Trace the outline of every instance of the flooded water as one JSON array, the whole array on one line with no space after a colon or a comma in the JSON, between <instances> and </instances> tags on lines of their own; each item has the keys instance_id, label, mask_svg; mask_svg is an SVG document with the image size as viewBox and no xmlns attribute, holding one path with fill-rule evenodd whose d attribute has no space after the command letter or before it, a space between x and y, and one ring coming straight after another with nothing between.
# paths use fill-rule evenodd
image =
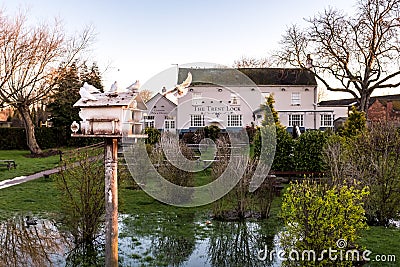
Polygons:
<instances>
[{"instance_id":1,"label":"flooded water","mask_svg":"<svg viewBox=\"0 0 400 267\"><path fill-rule=\"evenodd\" d=\"M254 266L281 266L277 261L263 261L258 259L257 255L259 250L267 247L272 249L276 247L277 239L277 234L272 231L267 223L261 221L231 222L208 221L206 215L202 214L189 213L181 214L161 212L135 215L123 214L119 216L119 266ZM89 246L74 247L71 234L62 230L62 225L48 219L37 218L36 224L27 226L25 216L16 216L0 223L0 266L76 266L84 263L88 266L104 266L104 238L99 237Z\"/></svg>"},{"instance_id":2,"label":"flooded water","mask_svg":"<svg viewBox=\"0 0 400 267\"><path fill-rule=\"evenodd\" d=\"M120 232L120 261L127 266L149 265L154 266L280 266L277 262L270 262L262 261L257 258L258 251L266 246L273 249L276 245L276 234L272 234L268 229L264 229L265 225L261 222L222 222L214 221L210 223L202 217L196 215L181 217L171 214L155 214L131 216L127 215L123 216Z\"/></svg>"}]
</instances>

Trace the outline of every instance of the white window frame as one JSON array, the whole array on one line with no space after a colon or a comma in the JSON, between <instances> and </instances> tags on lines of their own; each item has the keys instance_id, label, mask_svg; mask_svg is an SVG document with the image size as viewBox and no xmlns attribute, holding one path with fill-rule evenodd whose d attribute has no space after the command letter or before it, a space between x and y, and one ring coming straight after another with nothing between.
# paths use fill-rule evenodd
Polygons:
<instances>
[{"instance_id":1,"label":"white window frame","mask_svg":"<svg viewBox=\"0 0 400 267\"><path fill-rule=\"evenodd\" d=\"M193 127L204 127L205 125L204 115L196 114L192 114L191 117L190 122L190 126Z\"/></svg>"},{"instance_id":2,"label":"white window frame","mask_svg":"<svg viewBox=\"0 0 400 267\"><path fill-rule=\"evenodd\" d=\"M301 104L301 93L299 92L292 92L291 95L291 105L294 106L300 106Z\"/></svg>"},{"instance_id":3,"label":"white window frame","mask_svg":"<svg viewBox=\"0 0 400 267\"><path fill-rule=\"evenodd\" d=\"M193 106L197 106L202 105L202 93L197 92L193 92L195 93L192 93L192 104Z\"/></svg>"},{"instance_id":4,"label":"white window frame","mask_svg":"<svg viewBox=\"0 0 400 267\"><path fill-rule=\"evenodd\" d=\"M295 125L300 127L304 127L304 114L294 113L293 114L289 114L289 127L293 127Z\"/></svg>"},{"instance_id":5,"label":"white window frame","mask_svg":"<svg viewBox=\"0 0 400 267\"><path fill-rule=\"evenodd\" d=\"M320 121L321 127L333 127L333 114L329 113L328 114L324 113L326 114L322 113L324 114L320 114Z\"/></svg>"},{"instance_id":6,"label":"white window frame","mask_svg":"<svg viewBox=\"0 0 400 267\"><path fill-rule=\"evenodd\" d=\"M145 128L154 128L155 126L155 120L153 115L149 115L151 116L145 116L143 117L145 124Z\"/></svg>"},{"instance_id":7,"label":"white window frame","mask_svg":"<svg viewBox=\"0 0 400 267\"><path fill-rule=\"evenodd\" d=\"M243 125L243 118L242 114L231 114L229 115L228 116L228 127L242 127Z\"/></svg>"},{"instance_id":8,"label":"white window frame","mask_svg":"<svg viewBox=\"0 0 400 267\"><path fill-rule=\"evenodd\" d=\"M175 120L171 119L166 119L164 122L164 129L167 131L171 130L175 130L176 129L176 125Z\"/></svg>"}]
</instances>

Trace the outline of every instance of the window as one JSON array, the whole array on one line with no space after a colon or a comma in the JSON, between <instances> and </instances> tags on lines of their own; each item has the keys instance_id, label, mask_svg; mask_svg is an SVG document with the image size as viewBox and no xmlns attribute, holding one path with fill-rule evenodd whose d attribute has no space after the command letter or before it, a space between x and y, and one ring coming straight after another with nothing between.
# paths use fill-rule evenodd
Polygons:
<instances>
[{"instance_id":1,"label":"window","mask_svg":"<svg viewBox=\"0 0 400 267\"><path fill-rule=\"evenodd\" d=\"M333 114L321 114L321 127L333 127Z\"/></svg>"},{"instance_id":2,"label":"window","mask_svg":"<svg viewBox=\"0 0 400 267\"><path fill-rule=\"evenodd\" d=\"M193 93L192 96L192 105L193 105L197 106L202 104L202 94L200 93Z\"/></svg>"},{"instance_id":3,"label":"window","mask_svg":"<svg viewBox=\"0 0 400 267\"><path fill-rule=\"evenodd\" d=\"M145 128L154 128L155 124L154 126L154 116L144 116Z\"/></svg>"},{"instance_id":4,"label":"window","mask_svg":"<svg viewBox=\"0 0 400 267\"><path fill-rule=\"evenodd\" d=\"M292 92L291 97L291 104L294 105L300 105L301 103L301 97L300 92Z\"/></svg>"},{"instance_id":5,"label":"window","mask_svg":"<svg viewBox=\"0 0 400 267\"><path fill-rule=\"evenodd\" d=\"M191 127L204 127L205 125L204 119L204 115L191 115Z\"/></svg>"},{"instance_id":6,"label":"window","mask_svg":"<svg viewBox=\"0 0 400 267\"><path fill-rule=\"evenodd\" d=\"M228 115L228 127L241 127L242 125L242 115L234 114L232 115Z\"/></svg>"},{"instance_id":7,"label":"window","mask_svg":"<svg viewBox=\"0 0 400 267\"><path fill-rule=\"evenodd\" d=\"M175 128L175 120L165 120L164 123L164 129L167 131L176 129Z\"/></svg>"},{"instance_id":8,"label":"window","mask_svg":"<svg viewBox=\"0 0 400 267\"><path fill-rule=\"evenodd\" d=\"M231 97L230 104L233 105L240 105L240 101L239 97L235 94L232 94Z\"/></svg>"},{"instance_id":9,"label":"window","mask_svg":"<svg viewBox=\"0 0 400 267\"><path fill-rule=\"evenodd\" d=\"M304 115L302 114L289 114L289 127L297 126L302 127L304 126Z\"/></svg>"}]
</instances>

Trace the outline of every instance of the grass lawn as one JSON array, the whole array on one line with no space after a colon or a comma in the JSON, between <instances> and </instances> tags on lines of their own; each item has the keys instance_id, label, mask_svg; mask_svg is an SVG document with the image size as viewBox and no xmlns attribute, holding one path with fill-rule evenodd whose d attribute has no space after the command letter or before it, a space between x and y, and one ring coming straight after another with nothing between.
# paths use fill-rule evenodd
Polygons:
<instances>
[{"instance_id":1,"label":"grass lawn","mask_svg":"<svg viewBox=\"0 0 400 267\"><path fill-rule=\"evenodd\" d=\"M60 208L59 191L56 189L55 182L50 179L40 178L39 179L18 185L2 189L0 189L0 220L8 217L14 213L29 214L27 213L38 214L55 213L59 212Z\"/></svg>"},{"instance_id":2,"label":"grass lawn","mask_svg":"<svg viewBox=\"0 0 400 267\"><path fill-rule=\"evenodd\" d=\"M20 176L24 176L36 173L44 170L51 169L58 166L59 160L59 155L42 158L30 158L25 156L30 154L30 151L20 150L0 150L0 159L7 160L15 160L17 165L16 169L13 168L9 170L5 167L0 167L0 181Z\"/></svg>"},{"instance_id":3,"label":"grass lawn","mask_svg":"<svg viewBox=\"0 0 400 267\"><path fill-rule=\"evenodd\" d=\"M369 250L373 252L369 257L371 260L371 262L364 266L400 266L400 228L387 228L378 226L374 226L366 230L362 233L361 242L362 247ZM375 260L376 255L385 255L383 256L377 256L381 259L388 259L388 255L395 255L396 262L384 262Z\"/></svg>"}]
</instances>

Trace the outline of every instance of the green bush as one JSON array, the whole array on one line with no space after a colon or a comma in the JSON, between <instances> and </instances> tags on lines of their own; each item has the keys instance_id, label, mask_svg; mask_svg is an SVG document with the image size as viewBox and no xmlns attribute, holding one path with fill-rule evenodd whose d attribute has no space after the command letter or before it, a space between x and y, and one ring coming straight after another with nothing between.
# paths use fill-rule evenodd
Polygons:
<instances>
[{"instance_id":1,"label":"green bush","mask_svg":"<svg viewBox=\"0 0 400 267\"><path fill-rule=\"evenodd\" d=\"M344 123L343 127L338 130L338 134L341 136L348 137L353 137L358 135L362 133L366 128L366 117L364 112L359 111L353 106L350 111L348 119Z\"/></svg>"},{"instance_id":2,"label":"green bush","mask_svg":"<svg viewBox=\"0 0 400 267\"><path fill-rule=\"evenodd\" d=\"M219 127L215 125L212 125L204 127L204 130L205 138L209 138L213 140L214 141L218 139L220 131L221 131Z\"/></svg>"},{"instance_id":3,"label":"green bush","mask_svg":"<svg viewBox=\"0 0 400 267\"><path fill-rule=\"evenodd\" d=\"M359 190L354 187L342 186L334 186L330 187L325 184L319 184L314 181L304 180L302 183L292 183L287 190L283 198L281 216L284 221L286 231L282 234L281 243L286 253L286 258L292 250L299 252L300 256L303 251L314 251L316 261L302 261L284 262L289 265L300 266L349 266L352 262L340 261L331 261L326 252L324 257L320 260L318 259L324 250L332 249L337 251L336 256L339 257L339 253L347 250L351 247L357 247L357 241L360 230L366 228L365 217L365 213L362 200L364 196L368 194L366 188ZM341 238L348 244L342 248L338 247L337 243Z\"/></svg>"},{"instance_id":4,"label":"green bush","mask_svg":"<svg viewBox=\"0 0 400 267\"><path fill-rule=\"evenodd\" d=\"M159 142L161 137L161 133L158 129L150 127L149 127L145 129L145 134L149 135L147 136L149 137L145 139L145 143L153 145Z\"/></svg>"},{"instance_id":5,"label":"green bush","mask_svg":"<svg viewBox=\"0 0 400 267\"><path fill-rule=\"evenodd\" d=\"M9 128L0 128L0 149L3 150L11 150L16 149L23 150L28 148L26 142L25 128L17 128L11 127Z\"/></svg>"},{"instance_id":6,"label":"green bush","mask_svg":"<svg viewBox=\"0 0 400 267\"><path fill-rule=\"evenodd\" d=\"M67 142L66 130L65 127L43 127L39 128L36 128L35 131L37 141L39 145L42 149L54 148L59 147L66 146Z\"/></svg>"},{"instance_id":7,"label":"green bush","mask_svg":"<svg viewBox=\"0 0 400 267\"><path fill-rule=\"evenodd\" d=\"M320 172L325 171L326 167L324 163L323 153L323 149L328 139L329 133L321 131L315 130L317 131L307 131L300 135L300 137L296 139L294 149L294 159L295 169L298 171L303 171Z\"/></svg>"}]
</instances>

